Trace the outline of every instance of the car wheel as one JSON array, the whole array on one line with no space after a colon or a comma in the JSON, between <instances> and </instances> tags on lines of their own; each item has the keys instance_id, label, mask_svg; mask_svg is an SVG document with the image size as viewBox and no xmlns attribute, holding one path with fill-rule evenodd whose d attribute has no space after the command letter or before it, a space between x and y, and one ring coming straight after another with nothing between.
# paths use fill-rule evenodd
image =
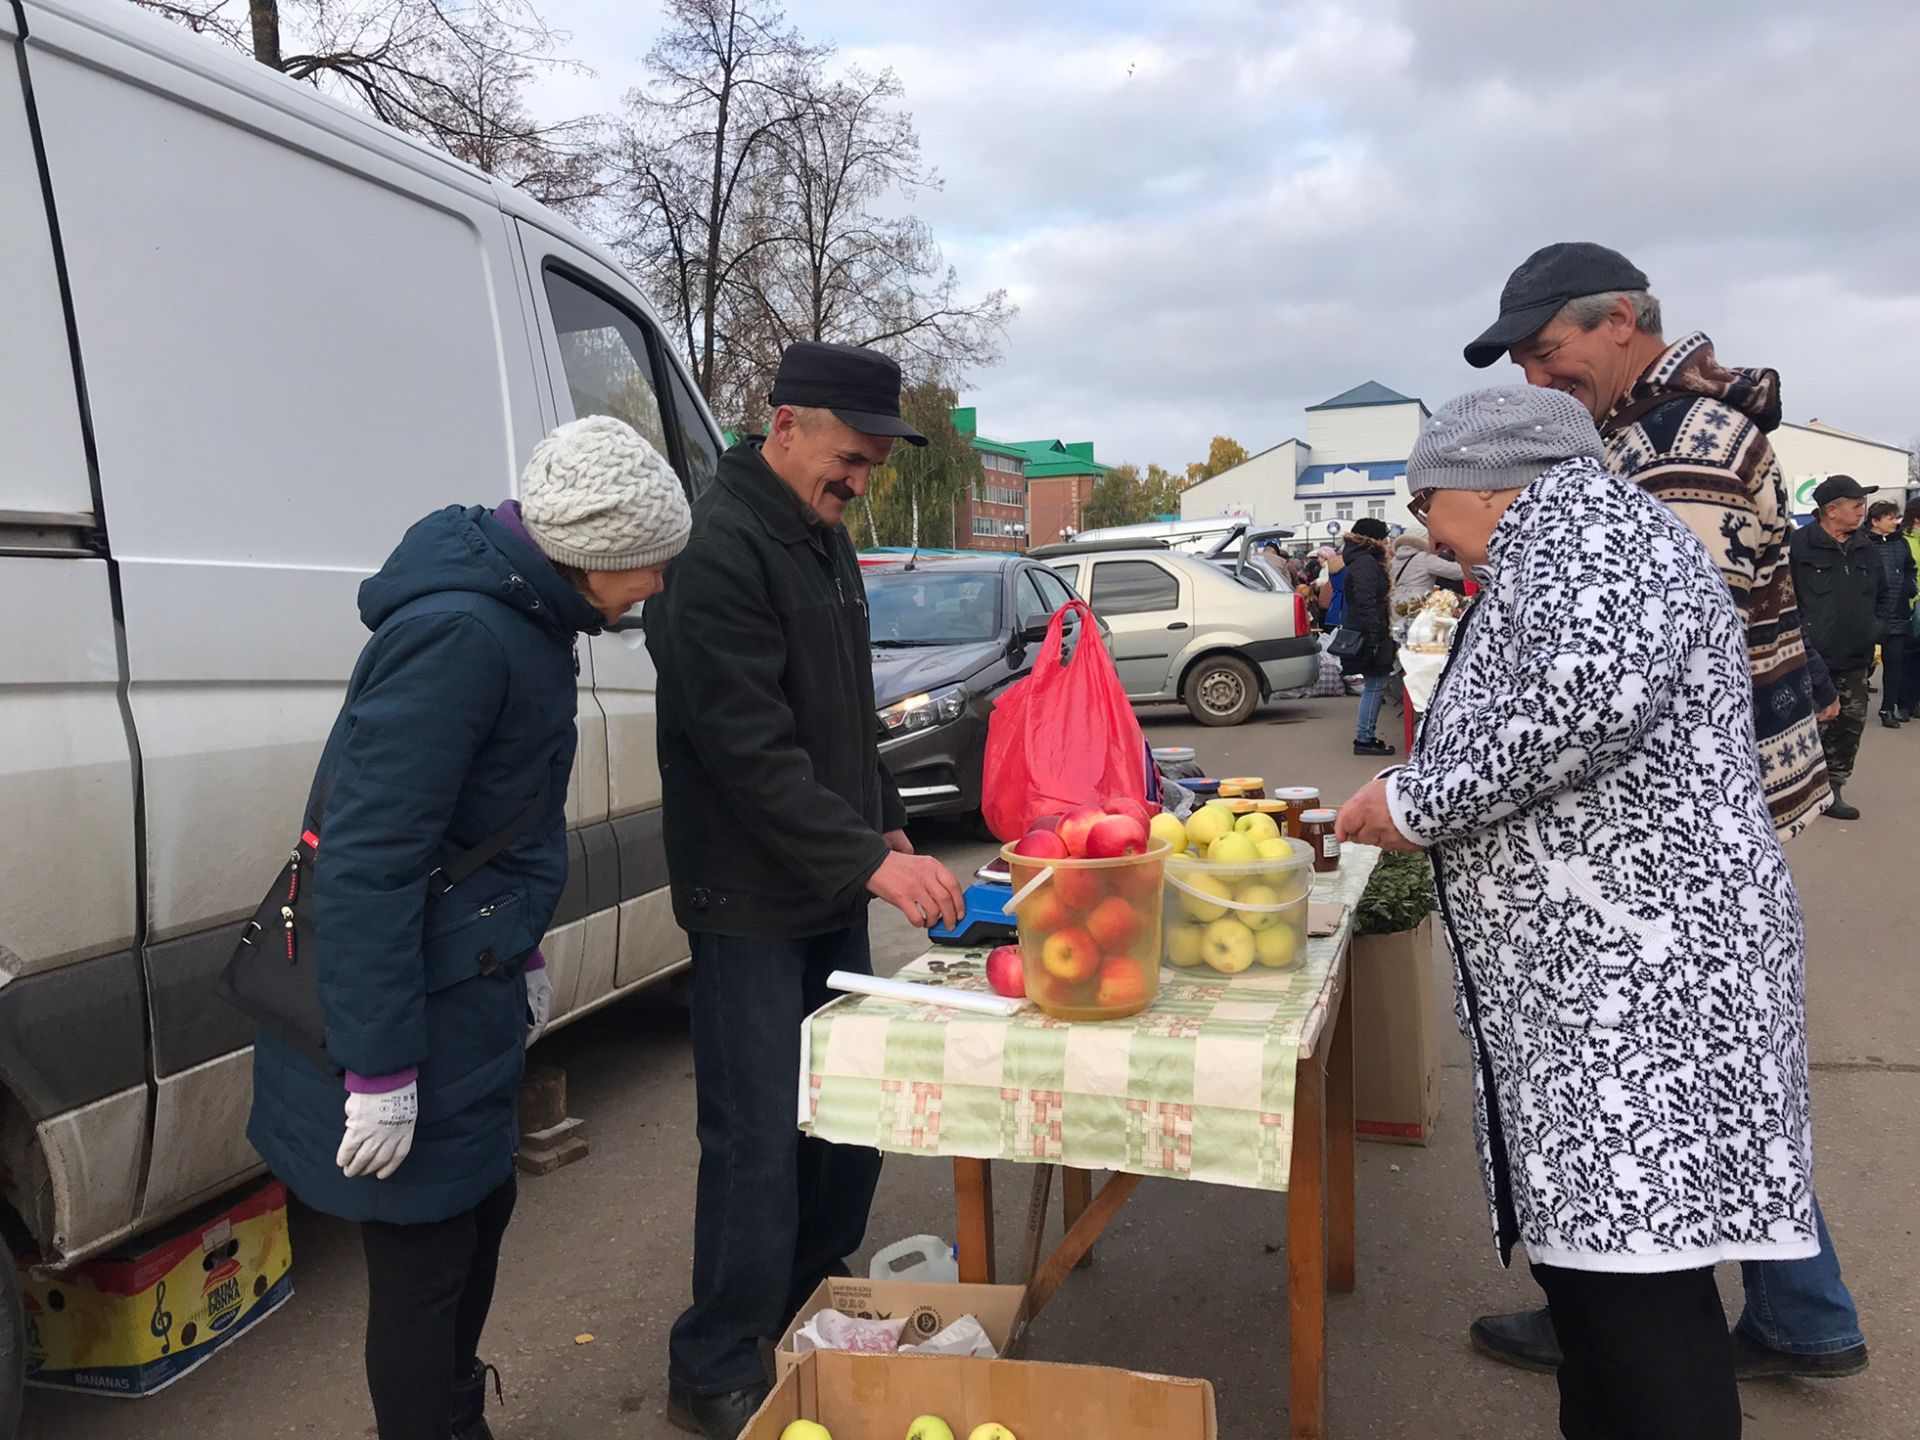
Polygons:
<instances>
[{"instance_id":1,"label":"car wheel","mask_svg":"<svg viewBox=\"0 0 1920 1440\"><path fill-rule=\"evenodd\" d=\"M1201 661L1188 675L1183 698L1194 719L1205 726L1222 727L1238 725L1250 717L1261 701L1260 690L1254 671L1247 663L1233 656L1216 656Z\"/></svg>"},{"instance_id":2,"label":"car wheel","mask_svg":"<svg viewBox=\"0 0 1920 1440\"><path fill-rule=\"evenodd\" d=\"M18 1271L11 1255L0 1252L0 1440L13 1440L18 1431L24 1396L28 1343Z\"/></svg>"}]
</instances>

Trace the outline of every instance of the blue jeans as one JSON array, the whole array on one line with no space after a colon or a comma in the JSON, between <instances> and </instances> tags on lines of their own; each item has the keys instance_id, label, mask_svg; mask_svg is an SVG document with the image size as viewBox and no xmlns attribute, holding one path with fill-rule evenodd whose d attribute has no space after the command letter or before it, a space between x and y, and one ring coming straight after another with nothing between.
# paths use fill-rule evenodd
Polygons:
<instances>
[{"instance_id":1,"label":"blue jeans","mask_svg":"<svg viewBox=\"0 0 1920 1440\"><path fill-rule=\"evenodd\" d=\"M1850 1349L1864 1344L1856 1306L1842 1279L1838 1259L1816 1197L1814 1208L1820 1250L1814 1258L1786 1261L1742 1262L1746 1306L1737 1328L1753 1340L1775 1350L1800 1355L1822 1355Z\"/></svg>"},{"instance_id":2,"label":"blue jeans","mask_svg":"<svg viewBox=\"0 0 1920 1440\"><path fill-rule=\"evenodd\" d=\"M1363 689L1360 696L1355 735L1356 742L1367 742L1376 738L1375 730L1390 675L1370 675L1365 677Z\"/></svg>"},{"instance_id":3,"label":"blue jeans","mask_svg":"<svg viewBox=\"0 0 1920 1440\"><path fill-rule=\"evenodd\" d=\"M697 933L692 936L692 1025L700 1157L696 1194L691 1306L677 1319L670 1336L669 1376L674 1388L694 1397L713 1396L764 1383L759 1341L778 1338L796 1310L828 1275L848 1275L846 1259L862 1241L882 1162L877 1150L831 1144L801 1135L794 1125L801 1027L806 1016L833 998L825 982L834 969L872 973L865 919L852 929L801 939L744 939Z\"/></svg>"}]
</instances>

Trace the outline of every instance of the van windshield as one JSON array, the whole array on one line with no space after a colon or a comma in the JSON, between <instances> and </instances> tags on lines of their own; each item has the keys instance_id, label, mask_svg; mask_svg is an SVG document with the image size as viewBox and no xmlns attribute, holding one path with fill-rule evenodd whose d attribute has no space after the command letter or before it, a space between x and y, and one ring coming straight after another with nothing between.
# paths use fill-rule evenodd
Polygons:
<instances>
[{"instance_id":1,"label":"van windshield","mask_svg":"<svg viewBox=\"0 0 1920 1440\"><path fill-rule=\"evenodd\" d=\"M879 646L928 646L990 641L1001 632L1001 578L997 571L974 571L944 574L919 570L911 572L870 573L865 577L872 641Z\"/></svg>"}]
</instances>

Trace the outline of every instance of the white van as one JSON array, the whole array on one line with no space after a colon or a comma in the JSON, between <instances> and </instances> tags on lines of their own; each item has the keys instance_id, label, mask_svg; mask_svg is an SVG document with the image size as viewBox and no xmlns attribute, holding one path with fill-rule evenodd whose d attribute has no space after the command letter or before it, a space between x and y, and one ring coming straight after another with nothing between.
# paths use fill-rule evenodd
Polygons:
<instances>
[{"instance_id":1,"label":"white van","mask_svg":"<svg viewBox=\"0 0 1920 1440\"><path fill-rule=\"evenodd\" d=\"M715 474L720 435L634 285L607 253L525 196L310 90L120 2L0 0L0 574L0 1191L51 1265L87 1256L233 1185L260 1166L242 1133L250 1101L249 1030L208 988L283 855L363 633L354 596L413 520L442 505L502 500L544 432L583 413L615 413L650 436L696 494ZM670 974L688 952L671 916L660 828L653 669L636 627L582 646L578 757L569 798L573 871L547 949L561 1021Z\"/></svg>"}]
</instances>

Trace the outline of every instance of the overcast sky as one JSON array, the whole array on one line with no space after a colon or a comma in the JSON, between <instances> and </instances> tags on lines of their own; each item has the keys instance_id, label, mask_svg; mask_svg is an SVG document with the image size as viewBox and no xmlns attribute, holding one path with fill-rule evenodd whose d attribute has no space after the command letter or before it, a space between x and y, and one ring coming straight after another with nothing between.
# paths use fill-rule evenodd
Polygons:
<instances>
[{"instance_id":1,"label":"overcast sky","mask_svg":"<svg viewBox=\"0 0 1920 1440\"><path fill-rule=\"evenodd\" d=\"M975 375L962 402L979 405L983 432L1000 438L1094 439L1101 459L1184 465L1223 432L1256 451L1302 431L1304 407L1370 378L1435 405L1462 390L1517 377L1509 366L1473 372L1459 350L1493 315L1506 273L1539 244L1580 237L1621 248L1650 275L1672 338L1704 328L1726 362L1779 368L1788 420L1816 419L1904 445L1920 428L1920 5L1678 3L1568 8L1481 0L1384 4L994 0L794 0L788 17L850 62L896 70L945 189L919 205L972 292L1004 286L1021 308L1000 365ZM611 111L638 77L659 13L650 0L544 0L543 9L598 75L546 85L541 108Z\"/></svg>"}]
</instances>

